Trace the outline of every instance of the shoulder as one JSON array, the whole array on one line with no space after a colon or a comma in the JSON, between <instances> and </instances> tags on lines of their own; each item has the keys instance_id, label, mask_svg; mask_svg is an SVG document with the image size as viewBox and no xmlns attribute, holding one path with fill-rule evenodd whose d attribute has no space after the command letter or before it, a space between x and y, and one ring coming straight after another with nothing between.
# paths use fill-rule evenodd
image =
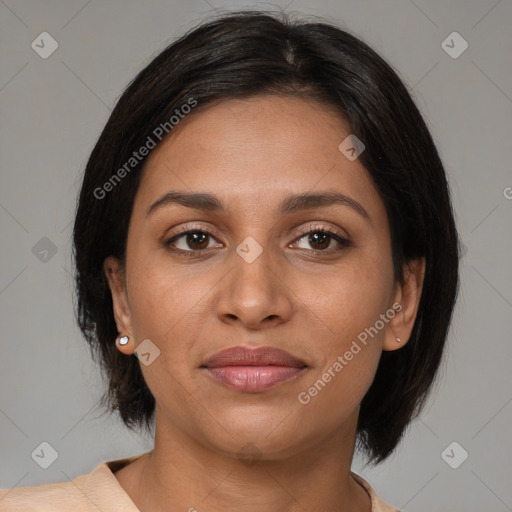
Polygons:
<instances>
[{"instance_id":1,"label":"shoulder","mask_svg":"<svg viewBox=\"0 0 512 512\"><path fill-rule=\"evenodd\" d=\"M91 503L87 503L87 496L81 492L79 485L84 483L87 476L83 475L69 482L39 485L35 486L21 487L0 491L0 510L3 512L11 512L18 511L30 512L34 511L41 512L52 511L56 512L68 510L73 506L76 511L89 510L89 505L95 506ZM88 508L84 508L86 504Z\"/></svg>"},{"instance_id":2,"label":"shoulder","mask_svg":"<svg viewBox=\"0 0 512 512\"><path fill-rule=\"evenodd\" d=\"M381 500L367 481L360 476L352 472L351 474L355 481L359 484L365 489L368 494L370 498L372 507L371 512L399 512L398 509L392 507Z\"/></svg>"},{"instance_id":3,"label":"shoulder","mask_svg":"<svg viewBox=\"0 0 512 512\"><path fill-rule=\"evenodd\" d=\"M47 484L14 488L6 490L0 490L0 511L5 512L98 512L98 510L105 512L120 510L127 512L134 512L138 510L115 477L114 472L140 456L141 455L101 463L90 473L81 475L68 482Z\"/></svg>"}]
</instances>

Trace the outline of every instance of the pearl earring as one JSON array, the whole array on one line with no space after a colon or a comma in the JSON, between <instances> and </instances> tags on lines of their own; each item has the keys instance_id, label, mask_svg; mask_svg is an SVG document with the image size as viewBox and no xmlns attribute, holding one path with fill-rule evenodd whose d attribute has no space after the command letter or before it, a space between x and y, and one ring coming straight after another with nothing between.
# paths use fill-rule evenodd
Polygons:
<instances>
[{"instance_id":1,"label":"pearl earring","mask_svg":"<svg viewBox=\"0 0 512 512\"><path fill-rule=\"evenodd\" d=\"M396 337L397 344L398 343L402 342L400 341L402 340L398 337Z\"/></svg>"},{"instance_id":2,"label":"pearl earring","mask_svg":"<svg viewBox=\"0 0 512 512\"><path fill-rule=\"evenodd\" d=\"M127 344L129 339L128 336L124 336L119 338L118 339L118 343L123 346Z\"/></svg>"}]
</instances>

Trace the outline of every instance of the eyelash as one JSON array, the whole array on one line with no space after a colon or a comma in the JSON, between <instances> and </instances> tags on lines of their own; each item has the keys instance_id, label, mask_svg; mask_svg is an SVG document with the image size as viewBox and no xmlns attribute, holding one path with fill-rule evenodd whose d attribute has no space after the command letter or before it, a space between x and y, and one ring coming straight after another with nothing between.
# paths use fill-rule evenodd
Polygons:
<instances>
[{"instance_id":1,"label":"eyelash","mask_svg":"<svg viewBox=\"0 0 512 512\"><path fill-rule=\"evenodd\" d=\"M305 237L305 236L317 233L328 235L339 243L340 246L328 249L321 250L315 249L306 251L316 254L332 254L333 252L337 252L351 246L351 244L349 240L340 236L340 234L330 229L323 227L312 227L305 231L301 231L300 236L297 241ZM183 236L188 234L197 233L203 234L215 238L215 234L201 228L193 228L189 228L173 235L172 237L164 242L164 246L171 251L181 254L188 257L198 257L210 251L210 249L186 250L178 249L171 246L171 244Z\"/></svg>"}]
</instances>

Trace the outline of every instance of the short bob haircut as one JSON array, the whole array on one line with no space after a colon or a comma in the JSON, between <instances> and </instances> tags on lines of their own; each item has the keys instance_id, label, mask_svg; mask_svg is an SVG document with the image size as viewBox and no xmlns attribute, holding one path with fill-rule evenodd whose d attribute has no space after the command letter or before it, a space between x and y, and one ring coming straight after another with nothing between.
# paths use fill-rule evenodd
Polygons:
<instances>
[{"instance_id":1,"label":"short bob haircut","mask_svg":"<svg viewBox=\"0 0 512 512\"><path fill-rule=\"evenodd\" d=\"M403 283L403 265L413 258L425 256L426 260L424 283L416 320L408 343L399 350L382 353L373 383L362 400L357 429L357 448L366 454L369 463L377 464L389 456L424 405L440 365L459 286L459 243L445 171L429 131L409 92L390 65L358 38L318 18L310 22L292 20L286 14L257 11L234 11L204 22L161 51L132 81L119 99L87 162L78 201L73 234L76 296L75 309L78 324L109 385L101 399L101 405L119 413L124 424L132 430L145 426L150 433L154 423L155 400L144 380L137 357L123 355L116 347L115 340L118 334L113 314L112 298L102 266L106 257L113 255L124 263L129 221L146 156L114 183L112 178L148 140L159 126L166 126L170 136L169 120L182 106L195 100L197 104L190 116L218 100L251 98L258 95L275 94L319 102L341 116L366 147L359 159L369 174L385 205L389 221L395 279Z\"/></svg>"}]
</instances>

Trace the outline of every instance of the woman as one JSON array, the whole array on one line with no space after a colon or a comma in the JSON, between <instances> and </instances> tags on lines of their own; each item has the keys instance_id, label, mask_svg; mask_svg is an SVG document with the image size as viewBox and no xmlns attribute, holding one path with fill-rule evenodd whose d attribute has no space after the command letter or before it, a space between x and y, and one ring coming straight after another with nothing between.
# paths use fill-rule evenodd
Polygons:
<instances>
[{"instance_id":1,"label":"woman","mask_svg":"<svg viewBox=\"0 0 512 512\"><path fill-rule=\"evenodd\" d=\"M419 413L437 373L458 289L458 242L445 172L427 127L404 85L390 66L361 40L327 23L302 23L259 12L235 12L204 24L164 49L131 83L118 102L87 163L74 226L78 324L108 378L109 388L104 400L129 428L154 428L155 447L148 453L101 464L72 482L14 489L0 494L3 510L187 510L388 512L396 510L379 499L368 483L350 470L356 447L376 464L392 454L410 421Z\"/></svg>"}]
</instances>

